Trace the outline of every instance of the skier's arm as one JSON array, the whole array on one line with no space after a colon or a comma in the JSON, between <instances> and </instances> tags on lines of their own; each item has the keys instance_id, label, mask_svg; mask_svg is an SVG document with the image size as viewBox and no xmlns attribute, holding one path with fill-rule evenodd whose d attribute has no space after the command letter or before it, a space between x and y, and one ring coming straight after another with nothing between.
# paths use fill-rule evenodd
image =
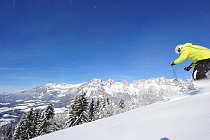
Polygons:
<instances>
[{"instance_id":1,"label":"skier's arm","mask_svg":"<svg viewBox=\"0 0 210 140\"><path fill-rule=\"evenodd\" d=\"M178 64L182 62L187 59L187 57L189 53L189 51L187 50L182 50L180 55L179 58L177 58L174 62L174 64Z\"/></svg>"}]
</instances>

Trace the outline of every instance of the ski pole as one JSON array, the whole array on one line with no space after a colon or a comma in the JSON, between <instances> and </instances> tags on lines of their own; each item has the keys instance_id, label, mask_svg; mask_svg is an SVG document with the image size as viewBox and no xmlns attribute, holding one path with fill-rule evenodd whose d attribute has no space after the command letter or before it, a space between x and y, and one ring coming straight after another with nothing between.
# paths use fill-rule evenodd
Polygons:
<instances>
[{"instance_id":1,"label":"ski pole","mask_svg":"<svg viewBox=\"0 0 210 140\"><path fill-rule=\"evenodd\" d=\"M177 75L175 70L173 66L172 65L172 70L174 78L177 78Z\"/></svg>"}]
</instances>

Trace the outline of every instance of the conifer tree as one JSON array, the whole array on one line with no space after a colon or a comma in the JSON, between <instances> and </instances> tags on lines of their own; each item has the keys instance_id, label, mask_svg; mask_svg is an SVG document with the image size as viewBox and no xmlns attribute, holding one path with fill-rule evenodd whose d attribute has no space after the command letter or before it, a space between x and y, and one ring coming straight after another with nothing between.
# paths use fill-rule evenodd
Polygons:
<instances>
[{"instance_id":1,"label":"conifer tree","mask_svg":"<svg viewBox=\"0 0 210 140\"><path fill-rule=\"evenodd\" d=\"M88 122L88 102L86 96L85 98L85 94L79 94L81 95L77 95L73 101L72 101L70 106L71 108L69 114L69 120L67 122L67 126L70 127L77 125L78 125Z\"/></svg>"},{"instance_id":2,"label":"conifer tree","mask_svg":"<svg viewBox=\"0 0 210 140\"><path fill-rule=\"evenodd\" d=\"M112 100L108 97L106 97L105 107L104 111L105 113L105 117L109 117L113 115L114 111L113 110Z\"/></svg>"},{"instance_id":3,"label":"conifer tree","mask_svg":"<svg viewBox=\"0 0 210 140\"><path fill-rule=\"evenodd\" d=\"M39 125L41 120L40 119L41 115L40 111L36 111L34 115L34 121L35 133L35 137L36 137L40 135L39 130Z\"/></svg>"},{"instance_id":4,"label":"conifer tree","mask_svg":"<svg viewBox=\"0 0 210 140\"><path fill-rule=\"evenodd\" d=\"M47 134L54 131L52 129L53 122L52 124L52 120L54 116L54 109L52 104L49 104L46 109L42 112L40 117L39 118L38 123L38 127L36 131L37 132L39 133L36 135L42 135Z\"/></svg>"},{"instance_id":5,"label":"conifer tree","mask_svg":"<svg viewBox=\"0 0 210 140\"><path fill-rule=\"evenodd\" d=\"M100 118L100 98L97 98L94 102L94 113L93 111L94 115L93 113L94 119L95 120L101 119Z\"/></svg>"},{"instance_id":6,"label":"conifer tree","mask_svg":"<svg viewBox=\"0 0 210 140\"><path fill-rule=\"evenodd\" d=\"M15 130L13 136L13 140L19 140L20 138L21 133L19 124L17 124L15 128Z\"/></svg>"},{"instance_id":7,"label":"conifer tree","mask_svg":"<svg viewBox=\"0 0 210 140\"><path fill-rule=\"evenodd\" d=\"M125 107L125 101L122 99L121 98L118 104L118 106L120 109L124 109Z\"/></svg>"},{"instance_id":8,"label":"conifer tree","mask_svg":"<svg viewBox=\"0 0 210 140\"><path fill-rule=\"evenodd\" d=\"M90 104L89 107L89 121L94 121L94 100L92 99Z\"/></svg>"},{"instance_id":9,"label":"conifer tree","mask_svg":"<svg viewBox=\"0 0 210 140\"><path fill-rule=\"evenodd\" d=\"M26 116L27 117L23 116L20 121L16 126L13 137L14 140L25 139L23 140L31 139L35 137L35 128L34 119L33 108L31 108L29 112L28 112Z\"/></svg>"},{"instance_id":10,"label":"conifer tree","mask_svg":"<svg viewBox=\"0 0 210 140\"><path fill-rule=\"evenodd\" d=\"M26 117L27 122L26 125L27 125L26 128L26 133L28 137L28 139L31 139L35 137L35 130L34 115L33 108L31 108Z\"/></svg>"},{"instance_id":11,"label":"conifer tree","mask_svg":"<svg viewBox=\"0 0 210 140\"><path fill-rule=\"evenodd\" d=\"M0 126L0 139L9 140L11 140L13 136L14 128L14 124L10 123L9 124L5 124L4 126L4 124Z\"/></svg>"},{"instance_id":12,"label":"conifer tree","mask_svg":"<svg viewBox=\"0 0 210 140\"><path fill-rule=\"evenodd\" d=\"M120 99L119 104L118 102L117 107L116 114L122 113L126 111L126 107L125 102L123 99Z\"/></svg>"},{"instance_id":13,"label":"conifer tree","mask_svg":"<svg viewBox=\"0 0 210 140\"><path fill-rule=\"evenodd\" d=\"M49 104L44 112L45 113L46 119L51 120L49 119L53 119L54 115L54 108L52 104Z\"/></svg>"},{"instance_id":14,"label":"conifer tree","mask_svg":"<svg viewBox=\"0 0 210 140\"><path fill-rule=\"evenodd\" d=\"M112 101L109 99L111 98L105 97L98 99L99 104L98 108L99 107L97 111L99 112L97 112L98 118L99 119L100 119L112 116L114 111L113 110Z\"/></svg>"},{"instance_id":15,"label":"conifer tree","mask_svg":"<svg viewBox=\"0 0 210 140\"><path fill-rule=\"evenodd\" d=\"M99 101L99 119L105 118L106 114L105 111L106 105L106 101L104 97L102 98L100 98Z\"/></svg>"},{"instance_id":16,"label":"conifer tree","mask_svg":"<svg viewBox=\"0 0 210 140\"><path fill-rule=\"evenodd\" d=\"M27 121L25 117L23 116L20 121L16 126L15 131L13 136L13 140L24 140L22 139L27 140L29 139L26 132L27 128L26 125L27 127Z\"/></svg>"}]
</instances>

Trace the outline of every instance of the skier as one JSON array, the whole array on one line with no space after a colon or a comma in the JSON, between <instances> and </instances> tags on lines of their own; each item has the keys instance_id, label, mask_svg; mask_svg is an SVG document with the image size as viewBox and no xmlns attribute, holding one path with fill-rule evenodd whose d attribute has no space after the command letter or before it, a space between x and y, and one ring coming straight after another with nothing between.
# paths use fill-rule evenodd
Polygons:
<instances>
[{"instance_id":1,"label":"skier","mask_svg":"<svg viewBox=\"0 0 210 140\"><path fill-rule=\"evenodd\" d=\"M191 44L193 43L184 43L186 44L181 44L176 46L175 51L179 56L177 59L172 62L170 62L171 67L172 66L180 63L187 59L192 60L192 62L189 66L184 68L185 71L189 71L193 66L194 68L192 75L193 79L196 80L207 78L207 73L210 72L210 49L207 48L202 46Z\"/></svg>"}]
</instances>

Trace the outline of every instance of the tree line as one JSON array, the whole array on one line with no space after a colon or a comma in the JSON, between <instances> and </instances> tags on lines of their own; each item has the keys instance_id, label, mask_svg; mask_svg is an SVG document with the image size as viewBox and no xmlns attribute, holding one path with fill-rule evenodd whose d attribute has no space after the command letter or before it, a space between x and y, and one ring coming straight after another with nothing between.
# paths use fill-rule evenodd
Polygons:
<instances>
[{"instance_id":1,"label":"tree line","mask_svg":"<svg viewBox=\"0 0 210 140\"><path fill-rule=\"evenodd\" d=\"M110 98L106 97L102 98L88 99L85 94L84 92L83 94L79 94L75 96L75 98L71 101L67 115L67 119L65 119L65 115L61 115L61 117L57 116L54 112L54 109L53 104L49 104L43 111L37 111L32 108L29 111L26 115L21 118L19 122L16 126L14 132L12 136L12 140L26 140L56 131L66 128L71 127L85 123L86 123L107 117L109 117L115 114L118 114L126 111L126 107L125 102L122 98L119 102L114 108L114 104ZM65 120L65 122L61 121Z\"/></svg>"}]
</instances>

